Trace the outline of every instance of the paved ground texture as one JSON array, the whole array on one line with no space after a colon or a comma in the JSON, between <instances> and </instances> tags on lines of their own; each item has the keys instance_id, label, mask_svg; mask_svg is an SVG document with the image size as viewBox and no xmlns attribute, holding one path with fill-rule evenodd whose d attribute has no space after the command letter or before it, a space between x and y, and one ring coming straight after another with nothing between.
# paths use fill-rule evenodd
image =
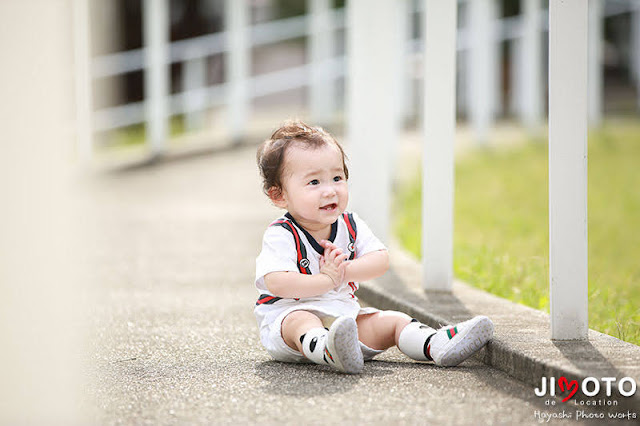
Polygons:
<instances>
[{"instance_id":1,"label":"paved ground texture","mask_svg":"<svg viewBox=\"0 0 640 426\"><path fill-rule=\"evenodd\" d=\"M410 361L394 348L366 365L362 375L345 376L316 365L290 365L272 361L260 345L252 309L257 295L253 284L254 264L264 229L280 212L269 204L260 190L253 148L245 148L220 154L98 176L87 187L89 194L83 206L88 227L93 228L90 257L97 308L92 316L86 405L91 409L91 424L333 424L450 424L454 425L533 424L546 423L546 414L562 412L545 406L547 399L536 397L531 386L515 380L500 371L472 359L455 368L440 368ZM574 424L577 408L565 409L571 419L551 419L551 424Z\"/></svg>"}]
</instances>

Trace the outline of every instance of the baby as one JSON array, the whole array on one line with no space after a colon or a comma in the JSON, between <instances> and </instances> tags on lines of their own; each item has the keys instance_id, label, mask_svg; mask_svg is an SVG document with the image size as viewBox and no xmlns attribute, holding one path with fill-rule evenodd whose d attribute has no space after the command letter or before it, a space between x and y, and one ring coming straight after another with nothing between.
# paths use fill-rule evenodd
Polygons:
<instances>
[{"instance_id":1,"label":"baby","mask_svg":"<svg viewBox=\"0 0 640 426\"><path fill-rule=\"evenodd\" d=\"M287 362L311 362L330 366L342 372L356 374L363 370L364 362L395 345L410 358L421 361L432 361L439 366L455 366L482 348L493 336L493 324L486 316L479 316L456 325L436 330L423 324L403 313L360 306L355 295L359 282L373 279L384 274L390 265L387 250L357 214L345 211L349 198L348 183L349 173L341 145L327 132L299 121L291 121L279 128L258 148L257 159L265 192L274 205L287 211L285 215L272 223L264 233L262 250L256 261L256 286L260 294L254 310L259 325L261 342L275 360Z\"/></svg>"}]
</instances>

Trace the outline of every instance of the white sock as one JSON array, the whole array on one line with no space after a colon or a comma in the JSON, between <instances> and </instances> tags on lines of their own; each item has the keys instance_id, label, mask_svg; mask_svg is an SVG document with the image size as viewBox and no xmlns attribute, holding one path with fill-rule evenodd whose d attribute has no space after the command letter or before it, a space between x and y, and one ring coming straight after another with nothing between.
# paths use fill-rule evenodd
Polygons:
<instances>
[{"instance_id":1,"label":"white sock","mask_svg":"<svg viewBox=\"0 0 640 426\"><path fill-rule=\"evenodd\" d=\"M436 330L413 319L401 332L399 337L397 346L399 350L412 359L422 361L431 361L432 359L428 355L428 351L431 338L435 335Z\"/></svg>"},{"instance_id":2,"label":"white sock","mask_svg":"<svg viewBox=\"0 0 640 426\"><path fill-rule=\"evenodd\" d=\"M316 364L327 364L324 353L325 353L326 339L328 332L327 328L320 327L309 329L300 339L302 344L303 355Z\"/></svg>"}]
</instances>

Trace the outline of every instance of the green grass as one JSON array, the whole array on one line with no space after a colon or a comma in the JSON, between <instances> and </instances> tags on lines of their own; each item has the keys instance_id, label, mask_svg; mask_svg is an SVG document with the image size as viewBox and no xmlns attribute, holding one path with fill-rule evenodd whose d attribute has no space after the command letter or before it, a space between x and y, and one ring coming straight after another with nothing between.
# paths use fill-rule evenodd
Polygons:
<instances>
[{"instance_id":1,"label":"green grass","mask_svg":"<svg viewBox=\"0 0 640 426\"><path fill-rule=\"evenodd\" d=\"M475 286L510 300L549 312L548 217L548 161L546 140L509 147L485 149L467 153L456 160L454 255L454 273L456 277ZM589 135L588 183L589 263L589 327L640 345L640 122L609 125ZM415 225L420 223L420 177L416 177L411 183L399 191L396 202L396 233L404 247L420 257L420 234Z\"/></svg>"},{"instance_id":2,"label":"green grass","mask_svg":"<svg viewBox=\"0 0 640 426\"><path fill-rule=\"evenodd\" d=\"M110 149L136 146L140 146L146 143L146 128L145 124L141 123L120 128L106 134L103 138L103 144ZM184 118L180 115L172 116L169 121L169 135L173 137L181 135L185 133Z\"/></svg>"}]
</instances>

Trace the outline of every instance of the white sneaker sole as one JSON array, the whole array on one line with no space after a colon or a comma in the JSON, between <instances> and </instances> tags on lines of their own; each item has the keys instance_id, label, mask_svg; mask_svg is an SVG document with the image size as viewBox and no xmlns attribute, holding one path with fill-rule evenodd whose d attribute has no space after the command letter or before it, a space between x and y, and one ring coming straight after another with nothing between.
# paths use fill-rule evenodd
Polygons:
<instances>
[{"instance_id":1,"label":"white sneaker sole","mask_svg":"<svg viewBox=\"0 0 640 426\"><path fill-rule=\"evenodd\" d=\"M330 356L325 353L328 363L341 371L350 374L358 374L363 370L364 364L363 356L358 338L356 321L349 317L340 317L332 325L328 334L326 348L328 349Z\"/></svg>"},{"instance_id":2,"label":"white sneaker sole","mask_svg":"<svg viewBox=\"0 0 640 426\"><path fill-rule=\"evenodd\" d=\"M458 333L447 343L439 359L434 359L435 365L446 366L456 366L480 350L493 337L494 326L491 320L485 316L479 316L458 325Z\"/></svg>"}]
</instances>

